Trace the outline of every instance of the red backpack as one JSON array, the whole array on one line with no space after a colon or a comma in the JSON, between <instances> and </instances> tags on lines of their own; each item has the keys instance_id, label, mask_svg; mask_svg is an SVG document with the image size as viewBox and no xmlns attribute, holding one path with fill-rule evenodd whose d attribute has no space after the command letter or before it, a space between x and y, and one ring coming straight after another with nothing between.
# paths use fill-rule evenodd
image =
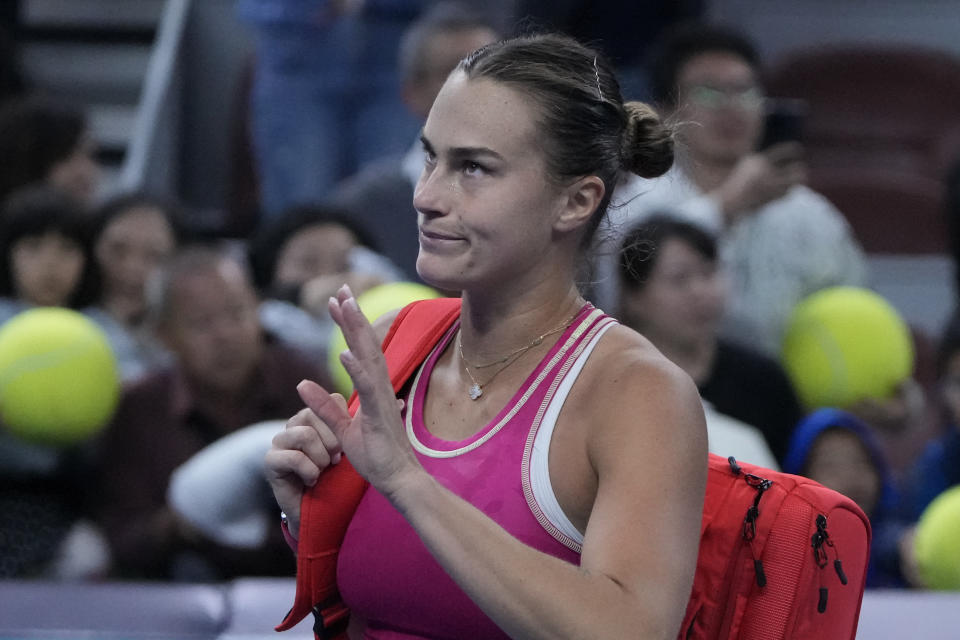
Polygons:
<instances>
[{"instance_id":1,"label":"red backpack","mask_svg":"<svg viewBox=\"0 0 960 640\"><path fill-rule=\"evenodd\" d=\"M693 587L679 639L845 640L854 638L865 581L871 532L867 517L851 500L806 478L790 475L711 455L701 530L701 543ZM311 612L315 615L314 633L319 640L344 638L349 612L340 599L336 584L337 555L347 527L367 484L346 461L325 470L322 481L306 491L302 500L295 603L277 630L290 629ZM394 388L398 392L459 314L459 299L440 299L413 303L402 310L382 343ZM356 396L350 402L351 414L357 409Z\"/></svg>"},{"instance_id":2,"label":"red backpack","mask_svg":"<svg viewBox=\"0 0 960 640\"><path fill-rule=\"evenodd\" d=\"M809 479L710 455L700 547L692 592L678 639L796 640L851 640L855 638L868 562L871 531L867 517L852 500Z\"/></svg>"}]
</instances>

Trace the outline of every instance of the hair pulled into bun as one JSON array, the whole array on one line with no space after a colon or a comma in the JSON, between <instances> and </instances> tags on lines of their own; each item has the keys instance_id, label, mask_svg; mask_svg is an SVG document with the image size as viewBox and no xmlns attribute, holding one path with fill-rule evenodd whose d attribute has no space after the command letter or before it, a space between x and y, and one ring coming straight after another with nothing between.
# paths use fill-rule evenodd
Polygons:
<instances>
[{"instance_id":1,"label":"hair pulled into bun","mask_svg":"<svg viewBox=\"0 0 960 640\"><path fill-rule=\"evenodd\" d=\"M655 178L667 172L673 164L674 154L674 129L662 121L658 113L648 104L636 101L624 102L624 108L627 115L627 124L623 134L620 153L622 166L627 170L644 178Z\"/></svg>"}]
</instances>

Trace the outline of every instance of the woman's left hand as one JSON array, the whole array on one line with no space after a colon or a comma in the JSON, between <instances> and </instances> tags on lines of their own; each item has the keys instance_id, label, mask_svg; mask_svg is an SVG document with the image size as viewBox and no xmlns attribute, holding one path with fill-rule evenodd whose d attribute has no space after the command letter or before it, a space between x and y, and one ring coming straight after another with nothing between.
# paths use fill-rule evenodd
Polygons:
<instances>
[{"instance_id":1,"label":"woman's left hand","mask_svg":"<svg viewBox=\"0 0 960 640\"><path fill-rule=\"evenodd\" d=\"M388 498L410 478L422 471L405 435L398 403L389 376L385 359L374 329L361 312L349 287L344 285L330 301L329 308L332 319L341 327L349 349L340 356L341 361L352 380L359 397L360 407L353 418L321 386L306 380L297 386L301 398L314 413L330 427L340 441L343 452L357 471Z\"/></svg>"}]
</instances>

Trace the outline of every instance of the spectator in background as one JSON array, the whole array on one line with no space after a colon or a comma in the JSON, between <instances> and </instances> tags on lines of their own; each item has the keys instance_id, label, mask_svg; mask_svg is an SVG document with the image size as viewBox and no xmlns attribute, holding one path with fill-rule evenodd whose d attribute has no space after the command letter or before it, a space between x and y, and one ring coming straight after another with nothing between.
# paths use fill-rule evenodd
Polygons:
<instances>
[{"instance_id":1,"label":"spectator in background","mask_svg":"<svg viewBox=\"0 0 960 640\"><path fill-rule=\"evenodd\" d=\"M397 45L406 26L420 13L425 0L366 0L362 2L313 0L240 0L236 6L241 19L253 28L256 46L251 104L251 129L260 187L262 216L268 220L293 205L322 199L336 182L382 153L402 150L418 127L400 105L396 68Z\"/></svg>"},{"instance_id":2,"label":"spectator in background","mask_svg":"<svg viewBox=\"0 0 960 640\"><path fill-rule=\"evenodd\" d=\"M31 443L14 436L0 425L0 578L76 579L102 575L107 563L106 545L97 528L84 518L86 474L90 471L87 446L65 448ZM83 216L72 200L50 187L32 186L15 191L5 202L0 222L0 326L16 314L36 306L57 306L79 308L89 299L93 282L88 236Z\"/></svg>"},{"instance_id":3,"label":"spectator in background","mask_svg":"<svg viewBox=\"0 0 960 640\"><path fill-rule=\"evenodd\" d=\"M276 528L276 503L263 472L264 457L271 447L273 437L285 428L286 420L274 420L249 425L215 441L187 460L172 473L167 495L168 506L190 526L216 542L236 548L256 548L266 543Z\"/></svg>"},{"instance_id":4,"label":"spectator in background","mask_svg":"<svg viewBox=\"0 0 960 640\"><path fill-rule=\"evenodd\" d=\"M59 189L72 198L83 208L91 207L99 188L100 168L95 156L95 146L89 134L87 120L82 112L65 104L36 96L14 99L0 108L0 198L5 198L17 188L36 183L44 183Z\"/></svg>"},{"instance_id":5,"label":"spectator in background","mask_svg":"<svg viewBox=\"0 0 960 640\"><path fill-rule=\"evenodd\" d=\"M120 366L122 377L127 381L137 378L162 362L164 357L161 348L142 327L146 310L145 287L149 277L174 251L183 238L181 223L182 215L175 206L143 194L128 194L114 197L99 208L94 214L92 236L93 254L99 277L97 298L86 313L102 327L109 337Z\"/></svg>"},{"instance_id":6,"label":"spectator in background","mask_svg":"<svg viewBox=\"0 0 960 640\"><path fill-rule=\"evenodd\" d=\"M173 470L208 444L251 423L288 416L301 408L295 385L302 379L324 374L294 351L268 342L257 317L257 297L248 274L241 263L224 250L189 246L180 251L152 277L148 290L148 321L175 358L173 366L146 377L125 391L113 421L101 438L94 507L111 543L117 576L162 579L218 580L240 575L289 573L293 568L279 532L256 550L237 551L212 542L183 524L166 505L166 488Z\"/></svg>"},{"instance_id":7,"label":"spectator in background","mask_svg":"<svg viewBox=\"0 0 960 640\"><path fill-rule=\"evenodd\" d=\"M88 452L76 449L64 450L23 442L0 429L0 540L0 579L26 579L69 580L103 578L109 565L109 551L104 535L85 515L85 488L90 470Z\"/></svg>"},{"instance_id":8,"label":"spectator in background","mask_svg":"<svg viewBox=\"0 0 960 640\"><path fill-rule=\"evenodd\" d=\"M892 476L883 453L870 428L850 413L836 409L824 408L812 413L797 425L784 464L784 471L808 477L852 499L869 516L873 533L870 562L867 575L867 588L879 588L902 587L906 584L900 569L899 541L905 527L896 518L897 497Z\"/></svg>"},{"instance_id":9,"label":"spectator in background","mask_svg":"<svg viewBox=\"0 0 960 640\"><path fill-rule=\"evenodd\" d=\"M254 280L263 297L260 307L260 317L264 327L279 339L321 358L326 357L326 347L333 325L327 309L329 299L346 282L355 291L360 292L382 283L401 280L403 275L390 261L374 251L374 246L362 228L346 213L336 208L319 205L305 205L290 209L279 218L267 224L250 243L250 254Z\"/></svg>"},{"instance_id":10,"label":"spectator in background","mask_svg":"<svg viewBox=\"0 0 960 640\"><path fill-rule=\"evenodd\" d=\"M883 532L881 538L874 534L874 545L883 549L880 553L884 568L897 571L910 586L926 588L917 567L915 552L915 530L917 522L934 499L950 488L960 484L960 396L960 315L954 313L941 337L937 363L940 420L939 433L928 441L903 475L899 484L900 492L897 513L901 521L898 528L891 527ZM910 443L915 450L918 443L914 441Z\"/></svg>"},{"instance_id":11,"label":"spectator in background","mask_svg":"<svg viewBox=\"0 0 960 640\"><path fill-rule=\"evenodd\" d=\"M385 155L338 185L333 195L334 202L348 211L352 217L367 228L382 252L404 271L406 279L417 279L416 261L419 250L416 226L416 214L412 205L414 189L423 167L424 155L421 142L418 138L404 155ZM399 63L402 98L406 107L419 123L425 122L431 106L444 81L460 60L480 47L497 39L497 33L485 16L457 2L443 2L437 4L411 25L404 35L399 47Z\"/></svg>"},{"instance_id":12,"label":"spectator in background","mask_svg":"<svg viewBox=\"0 0 960 640\"><path fill-rule=\"evenodd\" d=\"M693 378L703 398L715 411L739 420L759 430L776 459L782 462L793 427L802 416L802 411L787 375L777 362L752 349L735 344L718 335L725 302L725 283L718 269L716 240L710 234L693 224L665 216L653 216L626 233L620 260L620 317L624 323L643 334L665 355ZM758 464L766 463L748 458L739 451L717 451Z\"/></svg>"},{"instance_id":13,"label":"spectator in background","mask_svg":"<svg viewBox=\"0 0 960 640\"><path fill-rule=\"evenodd\" d=\"M0 324L22 311L35 306L57 306L80 308L89 301L93 291L94 278L87 225L82 213L73 201L51 187L33 186L18 190L5 201L0 222L0 259L3 263L0 269Z\"/></svg>"},{"instance_id":14,"label":"spectator in background","mask_svg":"<svg viewBox=\"0 0 960 640\"><path fill-rule=\"evenodd\" d=\"M764 123L764 97L760 79L760 60L752 45L740 34L718 26L685 25L669 32L658 46L651 66L653 98L680 125L677 163L668 174L653 181L632 177L618 189L612 220L618 233L652 214L666 212L702 225L718 236L722 267L731 282L724 333L776 356L786 320L797 302L808 294L830 285L863 283L866 273L863 255L843 217L825 198L804 186L806 172L799 143L788 142L757 150ZM612 265L602 266L596 296L602 305L612 305Z\"/></svg>"},{"instance_id":15,"label":"spectator in background","mask_svg":"<svg viewBox=\"0 0 960 640\"><path fill-rule=\"evenodd\" d=\"M102 205L95 214L92 234L95 259L101 274L100 306L120 323L134 328L142 323L146 310L145 287L149 276L168 258L173 254L183 237L181 222L183 217L177 206L143 194L129 194L115 197Z\"/></svg>"},{"instance_id":16,"label":"spectator in background","mask_svg":"<svg viewBox=\"0 0 960 640\"><path fill-rule=\"evenodd\" d=\"M919 453L928 434L927 398L914 376L916 365L914 339L906 322L894 306L877 293L865 288L841 286L823 289L797 304L786 327L780 359L803 406L810 411L820 408L838 408L849 412L871 427L889 466L898 480Z\"/></svg>"},{"instance_id":17,"label":"spectator in background","mask_svg":"<svg viewBox=\"0 0 960 640\"><path fill-rule=\"evenodd\" d=\"M941 337L937 364L941 411L941 428L938 437L928 443L904 480L904 514L915 521L935 497L947 489L960 483L960 314L954 314Z\"/></svg>"},{"instance_id":18,"label":"spectator in background","mask_svg":"<svg viewBox=\"0 0 960 640\"><path fill-rule=\"evenodd\" d=\"M107 542L100 529L88 518L86 489L92 469L90 448L87 443L66 447L39 444L18 438L0 424L0 558L0 579L21 578L68 580L104 577L109 565L109 554Z\"/></svg>"}]
</instances>

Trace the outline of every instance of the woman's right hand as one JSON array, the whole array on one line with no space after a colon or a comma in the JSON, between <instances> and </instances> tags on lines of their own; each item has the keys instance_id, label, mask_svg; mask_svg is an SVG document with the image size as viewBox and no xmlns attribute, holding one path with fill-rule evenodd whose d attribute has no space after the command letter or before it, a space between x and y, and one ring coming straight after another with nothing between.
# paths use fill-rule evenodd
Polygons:
<instances>
[{"instance_id":1,"label":"woman's right hand","mask_svg":"<svg viewBox=\"0 0 960 640\"><path fill-rule=\"evenodd\" d=\"M294 537L298 535L300 516L300 503L305 488L313 486L317 481L322 471L332 464L337 464L342 456L340 442L331 429L310 409L306 407L288 420L284 430L278 433L272 440L272 447L266 455L264 460L265 474L280 507L287 517L289 530ZM346 402L341 394L331 394L335 401L346 409Z\"/></svg>"}]
</instances>

